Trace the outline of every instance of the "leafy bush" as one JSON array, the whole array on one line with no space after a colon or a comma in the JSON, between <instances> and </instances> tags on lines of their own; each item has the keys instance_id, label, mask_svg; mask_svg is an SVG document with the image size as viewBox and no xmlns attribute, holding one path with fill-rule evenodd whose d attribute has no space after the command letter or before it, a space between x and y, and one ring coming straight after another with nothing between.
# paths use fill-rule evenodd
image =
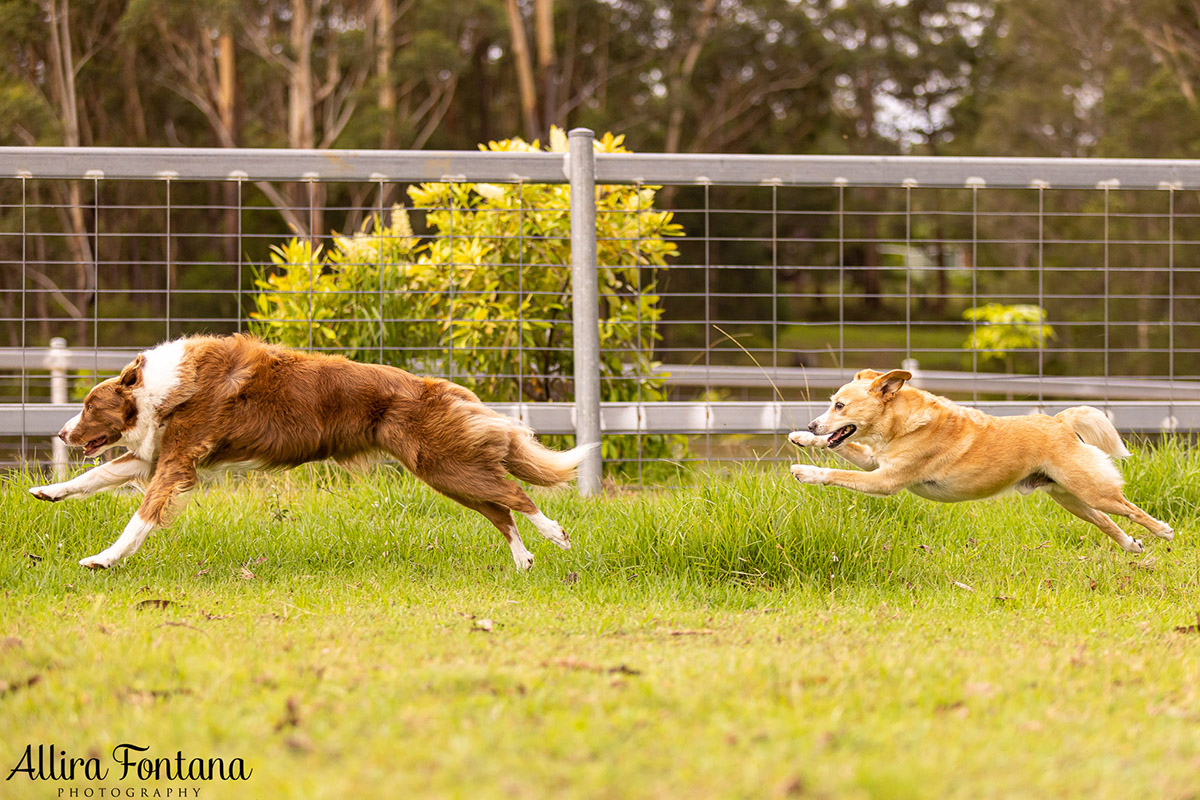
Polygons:
<instances>
[{"instance_id":1,"label":"leafy bush","mask_svg":"<svg viewBox=\"0 0 1200 800\"><path fill-rule=\"evenodd\" d=\"M478 392L484 400L538 402L570 399L573 370L570 264L570 191L568 185L460 183L425 183L407 189L414 211L421 212L428 235L415 235L406 209L394 206L388 220L372 217L352 236L335 235L329 250L297 238L271 248L271 263L257 277L251 330L268 339L293 346L336 351L360 360L379 361L420 373L446 375ZM600 186L596 187L602 394L603 400L664 400L663 373L650 356L662 310L654 276L678 250L672 239L683 234L670 213L654 210L656 187ZM683 437L644 436L641 455L656 458L679 456ZM636 456L638 442L612 438L603 444L607 461ZM537 151L540 143L511 139L480 148L493 151ZM606 134L595 143L599 152L624 152L622 137ZM566 136L555 128L548 150L566 151Z\"/></svg>"},{"instance_id":2,"label":"leafy bush","mask_svg":"<svg viewBox=\"0 0 1200 800\"><path fill-rule=\"evenodd\" d=\"M1012 352L1016 350L1037 350L1043 348L1046 342L1055 336L1053 328L1045 323L1046 311L1039 306L1030 304L1005 305L994 303L989 303L982 306L968 308L962 313L965 320L981 322L969 336L963 348L978 351L982 360L1000 362L1012 369Z\"/></svg>"}]
</instances>

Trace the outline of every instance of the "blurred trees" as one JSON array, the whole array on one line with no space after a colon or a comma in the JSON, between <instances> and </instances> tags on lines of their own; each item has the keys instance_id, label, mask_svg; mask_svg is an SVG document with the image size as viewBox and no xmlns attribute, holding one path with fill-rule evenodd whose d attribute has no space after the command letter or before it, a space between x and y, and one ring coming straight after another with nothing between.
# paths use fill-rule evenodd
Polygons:
<instances>
[{"instance_id":1,"label":"blurred trees","mask_svg":"<svg viewBox=\"0 0 1200 800\"><path fill-rule=\"evenodd\" d=\"M1188 5L1159 0L961 2L957 0L687 0L462 0L449 14L443 4L391 0L7 0L0 2L0 144L23 144L466 149L513 134L543 139L552 125L621 130L638 150L670 152L929 152L1079 155L1159 148L1163 155L1190 155L1197 145L1176 115L1195 116L1200 75L1200 12ZM1162 123L1167 135L1147 142L1117 116Z\"/></svg>"},{"instance_id":2,"label":"blurred trees","mask_svg":"<svg viewBox=\"0 0 1200 800\"><path fill-rule=\"evenodd\" d=\"M921 0L900 4L868 0L690 0L463 0L450 14L442 4L389 0L10 0L0 3L0 25L5 31L3 143L226 146L464 148L511 133L544 138L552 124L623 128L645 150L676 152L796 152L820 143L828 150L847 128L882 152L898 145L893 124L871 120L879 103L910 105L927 142L952 125L953 100L967 92L994 16L990 4Z\"/></svg>"},{"instance_id":3,"label":"blurred trees","mask_svg":"<svg viewBox=\"0 0 1200 800\"><path fill-rule=\"evenodd\" d=\"M543 139L552 125L613 130L642 152L1200 156L1200 15L1192 5L1164 0L1007 0L465 0L452 4L397 0L0 0L0 145L52 145L474 149L478 143L515 136ZM101 275L95 262L125 265L102 290L143 287L156 304L163 288L203 282L180 263L266 261L270 236L328 237L331 230L355 230L368 211L390 207L400 188L296 183L171 187L172 212L153 208L166 200L137 185L46 181L24 187L28 218L3 217L0 226L61 233L30 241L25 260L35 319L64 319L63 325L42 324L38 336L64 331L76 341L86 340ZM820 269L835 263L829 251L794 243L830 238L830 216L796 213L768 222L736 222L727 242L715 215L709 244L689 238L680 261L695 263L772 263L746 239L773 236L782 241L780 280L807 301L783 313L827 315ZM886 254L875 242L903 237L895 216L865 214L849 224L844 261L863 317L888 318ZM730 317L719 296L744 276L675 271L673 289L712 288L710 319ZM937 243L930 256L938 280L921 312L956 320L963 309L946 306L950 253ZM1021 267L1055 255L984 247L978 258ZM718 201L698 189L666 188L661 200L682 209ZM963 236L963 221L940 217L920 236L939 243ZM762 205L761 190L728 188L719 199L728 209ZM163 231L168 217L175 230L219 232L205 240L164 242L143 234ZM809 192L783 203L782 210L830 209L829 193ZM1121 280L1149 282L1158 254L1130 252L1124 263L1144 270ZM12 319L19 275L0 273L0 311ZM879 207L894 200L882 190L864 188L852 198L859 208ZM1128 239L1159 235L1131 212ZM255 251L238 253L234 231L244 232ZM1136 202L1113 195L1115 206L1137 211ZM1033 223L1013 218L1013 238ZM102 208L104 239L97 237L96 208ZM210 315L234 314L227 305L212 306Z\"/></svg>"}]
</instances>

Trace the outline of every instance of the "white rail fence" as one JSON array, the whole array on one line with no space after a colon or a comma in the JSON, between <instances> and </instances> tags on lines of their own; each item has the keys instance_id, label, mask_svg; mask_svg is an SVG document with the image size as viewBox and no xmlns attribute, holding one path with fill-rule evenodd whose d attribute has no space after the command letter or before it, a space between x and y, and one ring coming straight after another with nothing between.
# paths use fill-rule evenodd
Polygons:
<instances>
[{"instance_id":1,"label":"white rail fence","mask_svg":"<svg viewBox=\"0 0 1200 800\"><path fill-rule=\"evenodd\" d=\"M902 366L914 374L912 385L934 392L958 396L974 393L1052 397L1056 400L1035 402L997 401L972 403L994 414L1036 412L1055 413L1079 401L1103 405L1122 430L1150 432L1200 429L1200 381L1174 381L1131 378L1090 379L992 374L981 377L967 372L923 371L915 360L906 360ZM796 429L824 410L825 403L817 401L656 402L652 404L607 402L598 403L598 433L612 435L659 433L761 435ZM65 339L55 338L49 348L0 349L0 370L44 371L49 377L49 403L0 404L0 430L23 430L26 436L51 439L53 470L62 478L68 471L67 446L55 436L65 421L78 412L78 404L68 401L68 376L73 372L117 373L135 357L137 350L69 349ZM666 386L685 388L712 386L778 391L787 396L820 397L820 393L834 390L853 377L849 370L813 368L766 369L731 366L662 365ZM530 425L542 434L574 434L578 431L577 403L491 403L492 407ZM1168 411L1165 417L1147 402L1165 401Z\"/></svg>"},{"instance_id":2,"label":"white rail fence","mask_svg":"<svg viewBox=\"0 0 1200 800\"><path fill-rule=\"evenodd\" d=\"M493 404L545 434L574 434L579 441L658 434L771 436L778 452L779 437L822 411L826 394L862 367L911 366L918 385L1000 414L1059 409L1082 401L1105 408L1123 431L1200 431L1200 320L1191 312L1200 296L1200 161L622 154L595 152L590 130L572 130L567 153L294 151L278 150L0 148L0 198L9 250L4 269L19 272L20 301L5 323L18 347L0 348L0 375L8 374L7 402L0 402L0 434L45 443L75 411L67 391L74 372L115 373L139 350L180 332L244 328L246 251L269 243L265 235L242 230L242 219L271 211L244 201L243 188L274 181L313 186L347 184L378 192L377 213L395 187L420 181L571 185L569 312L575 365L567 400ZM624 184L671 188L687 198L671 209L687 228L686 249L669 269L693 281L654 287L667 305L654 355L663 364L653 374L678 401L602 400L598 311L597 214L597 186ZM92 269L97 297L108 303L100 270L127 270L135 258L106 256L106 244L104 186L123 181L166 186L166 201L146 201L147 216L163 212L163 237L168 298L160 336L106 347L102 326L146 321L101 315L97 298L82 325L91 341L36 341L31 299L57 291L32 282L35 269ZM969 308L994 300L1047 306L1051 323L1073 342L1050 345L1020 361L1023 373L989 371L949 333L978 325L923 317L923 303L957 302ZM210 211L237 213L236 260L222 263L238 279L198 290L170 286L188 238L213 233L172 230L172 185L237 186L237 205L213 202ZM43 264L34 245L46 232L29 228L32 211L65 209L37 192L54 181L90 187L90 263ZM187 298L206 292L236 294L236 314L213 320L188 315ZM850 317L848 304L878 297L885 307L869 320ZM599 490L599 454L580 471L582 492ZM889 279L893 288L860 289L853 280L869 273ZM1069 375L1051 374L1050 359L1069 365L1088 364ZM805 319L794 307L823 307L822 320ZM64 470L66 452L55 442L51 461ZM731 346L737 328L756 344ZM630 366L629 381L645 380L644 371ZM956 360L969 359L969 369L945 369ZM1114 235L1118 222L1137 234ZM1147 374L1122 373L1132 364ZM1009 276L1024 288L1007 290Z\"/></svg>"}]
</instances>

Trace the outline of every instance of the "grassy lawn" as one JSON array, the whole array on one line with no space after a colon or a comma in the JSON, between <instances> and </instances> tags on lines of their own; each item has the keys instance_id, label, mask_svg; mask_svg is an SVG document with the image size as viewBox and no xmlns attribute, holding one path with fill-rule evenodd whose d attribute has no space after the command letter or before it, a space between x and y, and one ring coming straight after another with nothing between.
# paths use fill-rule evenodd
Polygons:
<instances>
[{"instance_id":1,"label":"grassy lawn","mask_svg":"<svg viewBox=\"0 0 1200 800\"><path fill-rule=\"evenodd\" d=\"M0 765L6 778L29 745L55 745L72 757L96 756L110 772L106 781L30 781L23 772L0 784L2 797L65 798L69 789L199 789L199 797L996 797L1197 797L1200 777L1200 635L1174 630L1195 622L1200 605L1200 551L1194 543L1200 496L1200 456L1169 441L1124 463L1130 498L1180 533L1172 544L1147 539L1147 554L1134 558L1041 496L950 506L905 496L880 499L793 483L780 470L695 473L687 487L580 500L567 489L534 498L572 533L573 550L561 552L523 523L522 534L539 561L530 574L516 574L504 542L485 521L389 469L361 479L316 469L218 484L196 497L178 521L117 569L91 574L75 563L109 544L138 504L134 496L104 496L50 506L25 495L31 477L9 474L0 485ZM247 782L121 780L111 749L125 741L149 748L148 757L245 759Z\"/></svg>"}]
</instances>

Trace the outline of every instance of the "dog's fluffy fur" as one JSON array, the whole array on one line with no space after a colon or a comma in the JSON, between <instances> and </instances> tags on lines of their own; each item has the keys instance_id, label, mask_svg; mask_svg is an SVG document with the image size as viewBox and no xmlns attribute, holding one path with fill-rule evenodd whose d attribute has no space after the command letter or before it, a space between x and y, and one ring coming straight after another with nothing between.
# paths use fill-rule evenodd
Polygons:
<instances>
[{"instance_id":1,"label":"dog's fluffy fur","mask_svg":"<svg viewBox=\"0 0 1200 800\"><path fill-rule=\"evenodd\" d=\"M33 496L50 501L86 496L131 482L145 483L147 493L137 512L113 546L79 563L92 568L107 568L136 551L150 532L166 523L203 470L237 468L277 469L328 458L352 467L388 454L437 491L484 515L506 537L518 569L529 568L534 561L519 536L511 511L526 515L541 534L566 550L571 544L561 525L543 515L507 473L536 485L551 486L569 481L590 447L561 452L540 446L529 428L484 406L471 391L443 379L418 377L393 367L355 363L341 357L307 353L269 345L247 335L199 336L171 341L141 354L116 377L100 383L86 397L83 411L65 425L59 436L89 456L123 445L129 452L68 482L31 488Z\"/></svg>"},{"instance_id":2,"label":"dog's fluffy fur","mask_svg":"<svg viewBox=\"0 0 1200 800\"><path fill-rule=\"evenodd\" d=\"M1122 492L1123 480L1112 459L1130 455L1104 412L1085 406L1069 408L1054 416L1039 414L998 418L904 384L913 376L902 369L884 373L864 369L833 395L829 410L811 422L808 430L790 433L789 440L798 446L827 448L866 472L830 469L804 464L792 465L792 474L802 483L838 486L877 495L888 495L906 489L924 498L946 502L979 499L1013 488L1024 495L1040 489L1073 514L1097 526L1127 552L1142 553L1142 543L1123 532L1106 514L1124 515L1159 538L1171 540L1173 529L1126 500Z\"/></svg>"}]
</instances>

